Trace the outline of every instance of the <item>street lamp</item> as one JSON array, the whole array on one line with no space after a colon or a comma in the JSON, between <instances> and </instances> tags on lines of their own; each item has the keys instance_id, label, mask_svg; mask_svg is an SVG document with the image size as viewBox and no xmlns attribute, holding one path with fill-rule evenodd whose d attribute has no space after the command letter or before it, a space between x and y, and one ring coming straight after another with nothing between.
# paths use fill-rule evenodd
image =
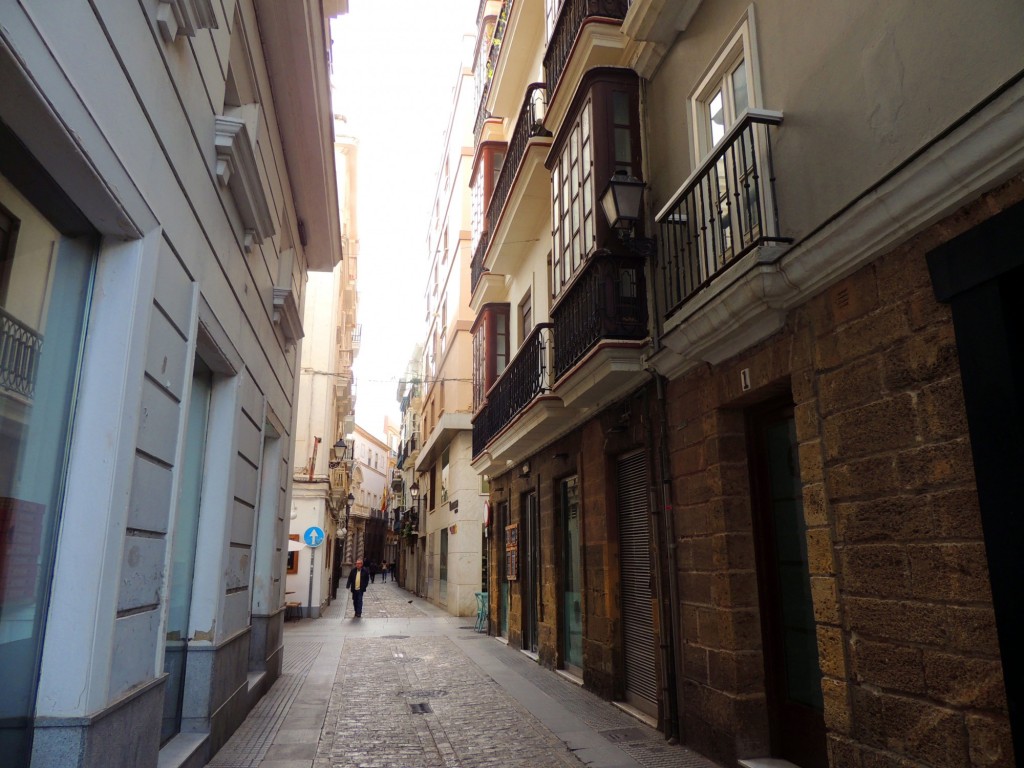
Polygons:
<instances>
[{"instance_id":1,"label":"street lamp","mask_svg":"<svg viewBox=\"0 0 1024 768\"><path fill-rule=\"evenodd\" d=\"M609 225L614 228L630 231L641 218L642 214L641 204L645 183L620 170L615 172L601 198L602 207Z\"/></svg>"},{"instance_id":2,"label":"street lamp","mask_svg":"<svg viewBox=\"0 0 1024 768\"><path fill-rule=\"evenodd\" d=\"M649 257L655 252L655 239L635 235L635 225L643 219L642 199L645 183L629 175L623 169L614 173L600 199L602 208L609 226L617 231L620 239L634 255Z\"/></svg>"},{"instance_id":3,"label":"street lamp","mask_svg":"<svg viewBox=\"0 0 1024 768\"><path fill-rule=\"evenodd\" d=\"M420 489L418 483L414 481L409 488L410 493L414 506L414 510L411 516L411 528L414 532L418 532L419 514L419 493Z\"/></svg>"}]
</instances>

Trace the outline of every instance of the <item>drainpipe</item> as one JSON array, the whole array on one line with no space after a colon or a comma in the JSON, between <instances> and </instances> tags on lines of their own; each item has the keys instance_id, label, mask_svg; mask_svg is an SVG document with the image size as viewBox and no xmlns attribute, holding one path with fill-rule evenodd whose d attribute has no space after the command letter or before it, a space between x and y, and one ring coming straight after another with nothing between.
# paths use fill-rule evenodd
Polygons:
<instances>
[{"instance_id":1,"label":"drainpipe","mask_svg":"<svg viewBox=\"0 0 1024 768\"><path fill-rule=\"evenodd\" d=\"M669 576L669 617L671 624L671 634L670 641L672 645L670 653L674 681L673 712L673 738L680 739L682 734L680 707L683 698L682 683L683 678L681 644L682 637L679 604L678 575L676 560L676 539L674 527L674 508L672 502L670 463L668 444L669 434L664 383L664 377L652 371L656 386L660 428L659 465L661 488L661 512L660 517L665 528L665 539L668 545L665 549L666 565ZM680 644L679 653L676 644L677 637Z\"/></svg>"},{"instance_id":2,"label":"drainpipe","mask_svg":"<svg viewBox=\"0 0 1024 768\"><path fill-rule=\"evenodd\" d=\"M671 467L668 442L669 430L664 376L647 366L655 384L659 426L658 469L661 491L660 504L651 505L656 517L651 528L656 529L659 524L664 527L662 538L665 546L657 545L656 554L659 579L663 566L668 577L668 622L665 621L665 598L662 584L658 586L663 629L662 652L663 665L666 672L666 690L670 721L668 739L674 743L682 739L681 705L683 700L682 682L683 678L681 643L682 638L679 602L678 574L676 560L676 541L671 483ZM656 351L661 348L653 263L648 262L646 274L648 313L652 344ZM647 93L647 80L641 77L639 81L639 113L642 145L646 150L647 124L646 115ZM649 179L649 153L642 151L643 179ZM650 197L644 196L645 205L650 206ZM649 443L653 441L653 436L649 436Z\"/></svg>"}]
</instances>

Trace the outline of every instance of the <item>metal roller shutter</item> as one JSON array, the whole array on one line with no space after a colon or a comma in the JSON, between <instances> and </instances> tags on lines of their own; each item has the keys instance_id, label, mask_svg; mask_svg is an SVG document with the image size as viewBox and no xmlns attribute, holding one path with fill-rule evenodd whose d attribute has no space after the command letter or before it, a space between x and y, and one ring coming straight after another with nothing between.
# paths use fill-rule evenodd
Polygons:
<instances>
[{"instance_id":1,"label":"metal roller shutter","mask_svg":"<svg viewBox=\"0 0 1024 768\"><path fill-rule=\"evenodd\" d=\"M646 454L643 450L618 458L617 466L619 527L620 531L620 570L626 685L627 695L632 694L656 706L657 701L651 577L648 480Z\"/></svg>"}]
</instances>

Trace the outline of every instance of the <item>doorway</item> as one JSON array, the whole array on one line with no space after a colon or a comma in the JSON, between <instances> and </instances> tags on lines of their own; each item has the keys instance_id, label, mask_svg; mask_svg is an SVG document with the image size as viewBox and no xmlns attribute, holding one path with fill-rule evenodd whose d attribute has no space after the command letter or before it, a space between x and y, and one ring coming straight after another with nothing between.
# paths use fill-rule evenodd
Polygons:
<instances>
[{"instance_id":1,"label":"doorway","mask_svg":"<svg viewBox=\"0 0 1024 768\"><path fill-rule=\"evenodd\" d=\"M498 579L500 584L499 595L499 635L507 641L509 636L509 616L510 576L507 562L508 540L509 510L507 502L503 502L499 505L497 530L501 533L501 542L498 550L499 555L505 554L506 560L504 569L499 566Z\"/></svg>"},{"instance_id":2,"label":"doorway","mask_svg":"<svg viewBox=\"0 0 1024 768\"><path fill-rule=\"evenodd\" d=\"M582 677L583 656L582 597L582 586L580 552L580 500L578 475L560 480L560 492L562 519L562 566L561 570L562 586L562 667L567 670Z\"/></svg>"},{"instance_id":3,"label":"doorway","mask_svg":"<svg viewBox=\"0 0 1024 768\"><path fill-rule=\"evenodd\" d=\"M178 504L171 540L171 566L167 584L168 602L164 670L167 674L161 736L161 746L181 731L185 692L189 639L189 624L203 482L210 405L213 389L213 372L197 356L195 360L189 400Z\"/></svg>"},{"instance_id":4,"label":"doorway","mask_svg":"<svg viewBox=\"0 0 1024 768\"><path fill-rule=\"evenodd\" d=\"M749 413L751 493L764 651L765 678L772 756L785 759L805 768L828 766L818 649L810 586L806 533L793 407L788 404L775 404Z\"/></svg>"},{"instance_id":5,"label":"doorway","mask_svg":"<svg viewBox=\"0 0 1024 768\"><path fill-rule=\"evenodd\" d=\"M657 716L657 683L655 659L653 576L651 566L650 504L648 492L649 483L646 452L639 450L620 457L617 462L616 471L618 490L617 496L620 540L620 582L626 702L650 715Z\"/></svg>"},{"instance_id":6,"label":"doorway","mask_svg":"<svg viewBox=\"0 0 1024 768\"><path fill-rule=\"evenodd\" d=\"M536 492L529 492L522 497L522 516L523 520L522 547L523 558L522 567L522 591L523 649L532 653L539 652L539 614L540 548L539 513Z\"/></svg>"}]
</instances>

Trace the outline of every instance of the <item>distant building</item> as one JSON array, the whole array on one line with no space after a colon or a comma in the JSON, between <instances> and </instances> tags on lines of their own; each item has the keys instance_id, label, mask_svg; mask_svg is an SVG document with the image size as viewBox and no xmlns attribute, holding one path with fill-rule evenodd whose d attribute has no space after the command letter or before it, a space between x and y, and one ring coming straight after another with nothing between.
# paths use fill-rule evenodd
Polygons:
<instances>
[{"instance_id":1,"label":"distant building","mask_svg":"<svg viewBox=\"0 0 1024 768\"><path fill-rule=\"evenodd\" d=\"M289 556L286 594L289 609L300 615L317 617L336 595L339 582L343 576L343 551L346 500L352 489L351 434L354 427L355 390L352 366L359 349L361 330L356 321L358 301L357 278L359 243L357 204L358 143L346 133L345 117L335 114L334 128L343 260L330 272L309 274L304 313L304 327L296 420L294 469L289 534L293 549ZM322 546L312 547L304 545L304 533L312 527L325 531ZM310 557L316 557L311 569Z\"/></svg>"},{"instance_id":2,"label":"distant building","mask_svg":"<svg viewBox=\"0 0 1024 768\"><path fill-rule=\"evenodd\" d=\"M449 125L445 133L428 236L427 326L424 347L422 398L420 417L422 444L415 458L415 475L421 508L419 527L425 538L423 594L433 603L460 617L476 613L476 593L482 590L484 494L479 476L469 464L472 457L472 312L469 305L470 269L470 190L474 93L473 71L468 61L461 67L453 91ZM467 58L473 53L467 38Z\"/></svg>"},{"instance_id":3,"label":"distant building","mask_svg":"<svg viewBox=\"0 0 1024 768\"><path fill-rule=\"evenodd\" d=\"M388 518L389 479L393 461L388 443L356 424L352 439L354 448L354 474L352 488L354 500L351 505L344 563L353 563L358 559L379 564L384 559Z\"/></svg>"},{"instance_id":4,"label":"distant building","mask_svg":"<svg viewBox=\"0 0 1024 768\"><path fill-rule=\"evenodd\" d=\"M205 765L281 672L286 553L300 340L308 272L331 272L341 257L328 78L328 17L348 11L345 0L154 1L135 5L4 3L0 8L0 679L0 759L7 768Z\"/></svg>"},{"instance_id":5,"label":"distant building","mask_svg":"<svg viewBox=\"0 0 1024 768\"><path fill-rule=\"evenodd\" d=\"M422 384L423 344L415 346L404 376L400 381L396 392L401 414L400 441L396 459L396 470L400 478L401 488L396 491L396 504L400 511L399 523L398 572L399 582L407 589L417 595L422 595L425 588L426 573L425 568L426 544L420 523L421 501L419 495L420 487L416 481L415 464L421 446L420 425L422 402Z\"/></svg>"}]
</instances>

